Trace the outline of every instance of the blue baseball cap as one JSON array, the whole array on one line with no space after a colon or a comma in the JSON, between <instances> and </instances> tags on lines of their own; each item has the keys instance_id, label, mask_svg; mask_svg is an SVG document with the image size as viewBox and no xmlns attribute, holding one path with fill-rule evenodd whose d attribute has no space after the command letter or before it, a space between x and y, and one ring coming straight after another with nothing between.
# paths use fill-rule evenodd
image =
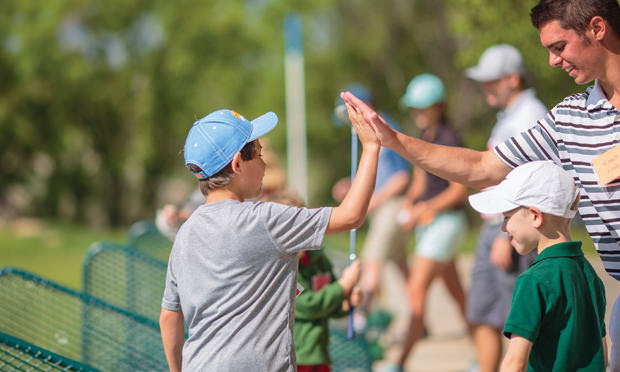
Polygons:
<instances>
[{"instance_id":1,"label":"blue baseball cap","mask_svg":"<svg viewBox=\"0 0 620 372\"><path fill-rule=\"evenodd\" d=\"M203 170L194 174L198 179L203 180L217 173L232 161L234 155L238 152L248 143L264 135L274 129L278 121L275 113L269 112L251 121L234 111L226 109L222 109L209 114L194 123L187 136L184 148L184 157L186 166L193 164L199 167Z\"/></svg>"},{"instance_id":2,"label":"blue baseball cap","mask_svg":"<svg viewBox=\"0 0 620 372\"><path fill-rule=\"evenodd\" d=\"M418 75L411 80L407 87L405 95L401 98L400 103L403 107L421 109L426 108L436 103L444 101L445 95L445 90L442 81L436 76L429 73Z\"/></svg>"}]
</instances>

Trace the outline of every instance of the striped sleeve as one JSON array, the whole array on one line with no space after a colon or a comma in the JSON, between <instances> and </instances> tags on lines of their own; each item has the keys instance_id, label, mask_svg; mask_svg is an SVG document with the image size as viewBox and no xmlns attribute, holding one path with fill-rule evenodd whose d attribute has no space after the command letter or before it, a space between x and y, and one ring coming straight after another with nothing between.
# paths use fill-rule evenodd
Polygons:
<instances>
[{"instance_id":1,"label":"striped sleeve","mask_svg":"<svg viewBox=\"0 0 620 372\"><path fill-rule=\"evenodd\" d=\"M559 164L560 160L558 146L559 146L555 129L554 117L551 111L545 117L538 121L536 125L496 146L493 150L499 158L507 165L512 168L530 161L543 160L551 160Z\"/></svg>"}]
</instances>

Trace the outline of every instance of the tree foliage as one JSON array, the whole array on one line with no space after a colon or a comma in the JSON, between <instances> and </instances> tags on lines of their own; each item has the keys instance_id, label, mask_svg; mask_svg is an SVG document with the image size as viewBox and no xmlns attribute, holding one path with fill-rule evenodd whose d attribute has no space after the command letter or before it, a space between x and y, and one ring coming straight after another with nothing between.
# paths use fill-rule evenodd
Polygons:
<instances>
[{"instance_id":1,"label":"tree foliage","mask_svg":"<svg viewBox=\"0 0 620 372\"><path fill-rule=\"evenodd\" d=\"M251 119L269 110L278 113L281 124L269 137L277 152L285 158L285 124L283 16L294 10L303 17L311 204L329 203L329 189L336 179L348 174L349 131L331 124L331 115L337 92L352 82L364 83L372 89L377 105L407 125L409 118L396 104L411 77L423 72L434 72L446 82L450 117L471 147L481 148L494 121L493 111L486 107L477 86L463 77L463 68L474 65L483 49L497 42L510 42L522 50L533 77L532 82L549 107L568 93L578 90L564 74L548 68L546 51L540 47L536 30L530 25L528 12L536 1L428 0L333 0L301 1L267 0L223 1L51 0L43 4L31 1L4 0L0 21L0 206L5 213L53 216L94 223L118 225L151 215L156 207L171 198L159 191L173 179L182 179L188 190L194 179L184 170L181 151L187 130L194 120L218 108L234 108Z\"/></svg>"}]
</instances>

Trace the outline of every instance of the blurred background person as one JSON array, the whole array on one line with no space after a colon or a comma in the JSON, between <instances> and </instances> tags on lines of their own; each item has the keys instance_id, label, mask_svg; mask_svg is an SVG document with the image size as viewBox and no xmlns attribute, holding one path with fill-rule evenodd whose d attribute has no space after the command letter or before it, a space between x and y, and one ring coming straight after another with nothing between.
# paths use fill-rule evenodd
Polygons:
<instances>
[{"instance_id":1,"label":"blurred background person","mask_svg":"<svg viewBox=\"0 0 620 372\"><path fill-rule=\"evenodd\" d=\"M361 253L361 260L363 267L363 272L360 284L363 295L363 302L355 314L355 327L358 332L364 330L367 324L366 316L370 311L383 312L377 305L374 300L380 292L382 275L382 270L387 264L392 263L399 268L404 281L408 274L407 261L406 235L399 227L395 218L404 192L409 182L409 165L407 161L392 150L382 147L379 158L376 185L370 202L368 216L368 230ZM336 99L333 119L337 125L347 125L348 119L345 104L339 96ZM351 181L350 177L345 177L337 182L332 189L332 194L335 200L341 201L350 187ZM368 88L360 84L353 84L344 89L352 92L371 106L373 103L372 95ZM400 131L400 125L383 112L383 116L393 128ZM392 315L386 314L390 320Z\"/></svg>"},{"instance_id":2,"label":"blurred background person","mask_svg":"<svg viewBox=\"0 0 620 372\"><path fill-rule=\"evenodd\" d=\"M502 331L510 310L512 296L517 277L523 272L536 257L535 251L523 256L519 255L511 245L507 233L501 231L503 215L482 215L483 223L478 240L467 304L467 319L471 323L478 362L478 366L472 367L471 371L494 372L499 369L502 353ZM487 149L491 149L512 137L528 129L547 113L547 108L537 99L533 89L525 89L525 68L521 54L515 47L507 44L499 44L487 48L481 56L477 65L468 69L466 73L467 77L479 83L489 106L499 109L496 122L487 143Z\"/></svg>"},{"instance_id":3,"label":"blurred background person","mask_svg":"<svg viewBox=\"0 0 620 372\"><path fill-rule=\"evenodd\" d=\"M415 228L416 248L409 275L407 288L411 309L411 314L406 337L396 364L388 364L380 371L385 372L395 372L402 371L406 360L415 344L424 334L424 320L428 290L432 282L437 278L441 278L465 320L465 294L457 273L455 263L455 256L466 230L466 220L463 208L467 195L467 188L460 184L448 181L426 172L418 167L414 167L412 182L405 196L398 214L398 220L405 231ZM401 100L401 104L408 108L416 125L420 130L420 138L431 143L449 146L461 146L461 140L456 131L447 124L446 112L444 103L445 95L444 85L439 78L434 75L426 73L414 77L408 85L406 93Z\"/></svg>"}]
</instances>

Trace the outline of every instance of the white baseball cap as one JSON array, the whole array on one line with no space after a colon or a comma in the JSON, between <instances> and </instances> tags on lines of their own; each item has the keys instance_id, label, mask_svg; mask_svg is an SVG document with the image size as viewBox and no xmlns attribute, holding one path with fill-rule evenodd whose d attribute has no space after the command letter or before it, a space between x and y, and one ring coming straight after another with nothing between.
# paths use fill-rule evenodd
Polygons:
<instances>
[{"instance_id":1,"label":"white baseball cap","mask_svg":"<svg viewBox=\"0 0 620 372\"><path fill-rule=\"evenodd\" d=\"M490 82L515 73L521 76L525 75L525 69L521 53L515 47L508 44L497 44L486 49L481 56L477 65L466 70L466 76L475 81L480 82Z\"/></svg>"},{"instance_id":2,"label":"white baseball cap","mask_svg":"<svg viewBox=\"0 0 620 372\"><path fill-rule=\"evenodd\" d=\"M575 184L572 176L566 171L552 161L533 161L519 166L512 170L500 184L473 195L469 196L469 202L476 211L486 214L497 214L504 213L519 207L537 207L541 212L567 218L573 218L577 211L570 208L580 192Z\"/></svg>"}]
</instances>

